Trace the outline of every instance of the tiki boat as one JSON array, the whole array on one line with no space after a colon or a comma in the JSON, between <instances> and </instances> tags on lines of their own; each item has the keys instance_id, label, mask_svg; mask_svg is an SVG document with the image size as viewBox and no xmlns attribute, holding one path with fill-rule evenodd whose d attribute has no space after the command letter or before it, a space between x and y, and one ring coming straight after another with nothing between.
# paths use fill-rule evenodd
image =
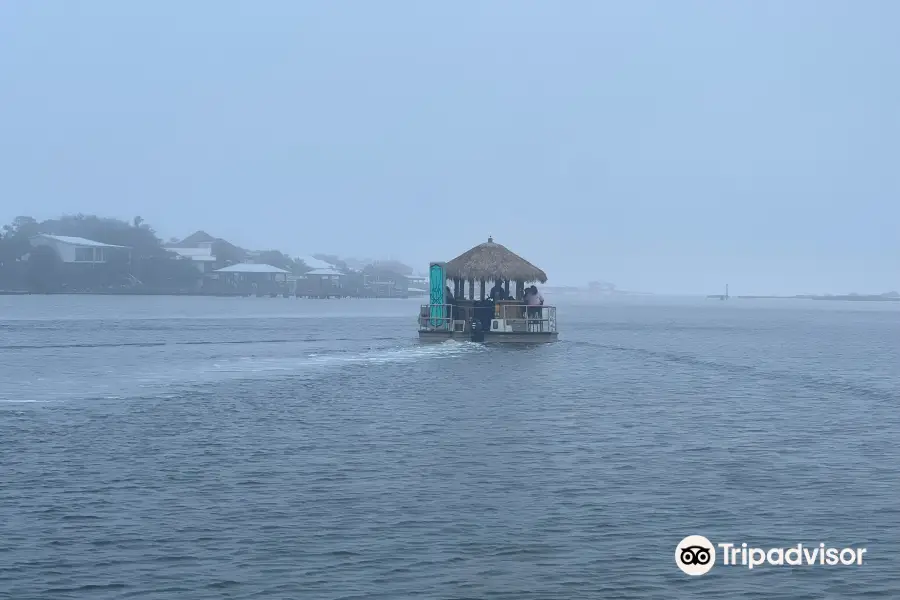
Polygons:
<instances>
[{"instance_id":1,"label":"tiki boat","mask_svg":"<svg viewBox=\"0 0 900 600\"><path fill-rule=\"evenodd\" d=\"M489 238L487 242L479 245L448 262L434 262L429 265L429 304L421 306L418 322L420 340L440 342L452 339L490 343L549 343L558 339L556 307L545 305L525 305L525 291L532 282L546 283L548 277L542 270Z\"/></svg>"}]
</instances>

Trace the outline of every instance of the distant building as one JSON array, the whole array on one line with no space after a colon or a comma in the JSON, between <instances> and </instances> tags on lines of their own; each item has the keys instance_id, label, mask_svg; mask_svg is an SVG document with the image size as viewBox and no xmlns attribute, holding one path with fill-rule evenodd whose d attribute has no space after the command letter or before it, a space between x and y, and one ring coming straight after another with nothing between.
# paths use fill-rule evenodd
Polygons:
<instances>
[{"instance_id":1,"label":"distant building","mask_svg":"<svg viewBox=\"0 0 900 600\"><path fill-rule=\"evenodd\" d=\"M116 252L127 252L130 257L130 247L107 244L84 238L71 236L60 236L48 234L39 234L32 237L29 241L32 247L48 247L54 250L63 263L96 264L106 264Z\"/></svg>"},{"instance_id":2,"label":"distant building","mask_svg":"<svg viewBox=\"0 0 900 600\"><path fill-rule=\"evenodd\" d=\"M215 270L213 273L219 278L222 288L240 292L266 294L283 293L288 293L287 284L289 272L285 270L268 264L250 263L239 263Z\"/></svg>"},{"instance_id":3,"label":"distant building","mask_svg":"<svg viewBox=\"0 0 900 600\"><path fill-rule=\"evenodd\" d=\"M408 286L408 292L409 296L424 296L429 294L429 277L426 275L411 275L406 277Z\"/></svg>"},{"instance_id":4,"label":"distant building","mask_svg":"<svg viewBox=\"0 0 900 600\"><path fill-rule=\"evenodd\" d=\"M363 287L372 295L376 297L396 297L407 298L409 295L409 282L407 276L391 271L379 268L373 265L369 265L362 270L362 277Z\"/></svg>"},{"instance_id":5,"label":"distant building","mask_svg":"<svg viewBox=\"0 0 900 600\"><path fill-rule=\"evenodd\" d=\"M172 246L187 247L200 247L201 244L211 244L219 240L221 238L216 238L205 232L206 231L199 230L176 243Z\"/></svg>"},{"instance_id":6,"label":"distant building","mask_svg":"<svg viewBox=\"0 0 900 600\"><path fill-rule=\"evenodd\" d=\"M228 266L217 270L218 273L253 273L276 274L287 274L289 271L271 265L258 263L240 263Z\"/></svg>"},{"instance_id":7,"label":"distant building","mask_svg":"<svg viewBox=\"0 0 900 600\"><path fill-rule=\"evenodd\" d=\"M192 248L169 247L167 250L175 254L182 259L189 261L195 266L200 273L205 274L211 273L215 270L217 259L213 253L211 245Z\"/></svg>"},{"instance_id":8,"label":"distant building","mask_svg":"<svg viewBox=\"0 0 900 600\"><path fill-rule=\"evenodd\" d=\"M207 265L197 266L198 270L206 274L212 273L216 270L231 264L242 262L247 259L248 252L223 239L212 236L204 231L200 230L188 236L179 242L166 244L165 248L183 258L189 258L192 262L201 263L211 263ZM212 257L213 260L195 257ZM201 249L201 252L189 252L193 250Z\"/></svg>"},{"instance_id":9,"label":"distant building","mask_svg":"<svg viewBox=\"0 0 900 600\"><path fill-rule=\"evenodd\" d=\"M328 268L317 268L304 274L305 277L312 278L318 278L333 281L339 281L344 274L334 269Z\"/></svg>"},{"instance_id":10,"label":"distant building","mask_svg":"<svg viewBox=\"0 0 900 600\"><path fill-rule=\"evenodd\" d=\"M321 297L343 296L348 295L345 286L347 275L332 268L317 268L298 277L295 293L300 296Z\"/></svg>"}]
</instances>

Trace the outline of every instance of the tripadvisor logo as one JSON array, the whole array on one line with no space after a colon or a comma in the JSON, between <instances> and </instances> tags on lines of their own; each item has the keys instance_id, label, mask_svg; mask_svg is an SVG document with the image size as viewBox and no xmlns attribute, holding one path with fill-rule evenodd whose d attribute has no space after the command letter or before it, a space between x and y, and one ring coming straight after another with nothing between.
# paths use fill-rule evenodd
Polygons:
<instances>
[{"instance_id":1,"label":"tripadvisor logo","mask_svg":"<svg viewBox=\"0 0 900 600\"><path fill-rule=\"evenodd\" d=\"M675 558L676 563L683 572L693 576L706 574L714 566L716 553L714 544L704 536L692 535L683 539L676 547Z\"/></svg>"},{"instance_id":2,"label":"tripadvisor logo","mask_svg":"<svg viewBox=\"0 0 900 600\"><path fill-rule=\"evenodd\" d=\"M716 563L717 553L721 558L720 564L724 566L743 566L749 569L765 565L778 566L857 566L862 565L866 548L844 548L830 547L823 543L807 547L803 543L788 547L761 548L750 547L746 544L725 543L713 544L706 536L692 535L685 538L675 547L675 564L685 573L692 576L703 575L709 572Z\"/></svg>"}]
</instances>

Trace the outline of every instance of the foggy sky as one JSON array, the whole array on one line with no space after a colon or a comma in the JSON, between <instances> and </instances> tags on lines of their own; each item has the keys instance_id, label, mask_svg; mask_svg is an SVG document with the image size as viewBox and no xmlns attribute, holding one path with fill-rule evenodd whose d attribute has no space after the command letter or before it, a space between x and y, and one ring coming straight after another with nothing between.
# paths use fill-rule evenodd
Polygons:
<instances>
[{"instance_id":1,"label":"foggy sky","mask_svg":"<svg viewBox=\"0 0 900 600\"><path fill-rule=\"evenodd\" d=\"M718 293L727 281L733 293L879 292L900 288L900 34L900 3L885 1L578 1L404 2L87 0L86 2L0 2L0 221L26 213L40 219L78 212L125 218L141 215L165 239L203 229L247 248L402 259L424 269L429 260L446 260L491 236L546 270L555 284L580 284L600 278L627 289L677 293Z\"/></svg>"}]
</instances>

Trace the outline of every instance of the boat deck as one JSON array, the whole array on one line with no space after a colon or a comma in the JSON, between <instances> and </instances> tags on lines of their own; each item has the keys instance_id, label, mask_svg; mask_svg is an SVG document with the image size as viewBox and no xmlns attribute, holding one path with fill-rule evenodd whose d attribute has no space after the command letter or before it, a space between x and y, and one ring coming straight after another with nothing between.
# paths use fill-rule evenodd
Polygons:
<instances>
[{"instance_id":1,"label":"boat deck","mask_svg":"<svg viewBox=\"0 0 900 600\"><path fill-rule=\"evenodd\" d=\"M452 339L462 341L475 340L487 343L522 344L548 343L558 340L556 313L556 306L527 306L523 304L503 302L497 304L486 302L482 303L431 304L421 305L419 319L419 340L439 342ZM473 330L473 325L481 330L482 340L478 332Z\"/></svg>"},{"instance_id":2,"label":"boat deck","mask_svg":"<svg viewBox=\"0 0 900 600\"><path fill-rule=\"evenodd\" d=\"M555 342L558 338L558 332L522 333L497 333L485 332L483 343L522 344L537 344ZM466 341L472 341L471 332L424 331L419 330L419 339L423 342L444 342L449 340Z\"/></svg>"}]
</instances>

